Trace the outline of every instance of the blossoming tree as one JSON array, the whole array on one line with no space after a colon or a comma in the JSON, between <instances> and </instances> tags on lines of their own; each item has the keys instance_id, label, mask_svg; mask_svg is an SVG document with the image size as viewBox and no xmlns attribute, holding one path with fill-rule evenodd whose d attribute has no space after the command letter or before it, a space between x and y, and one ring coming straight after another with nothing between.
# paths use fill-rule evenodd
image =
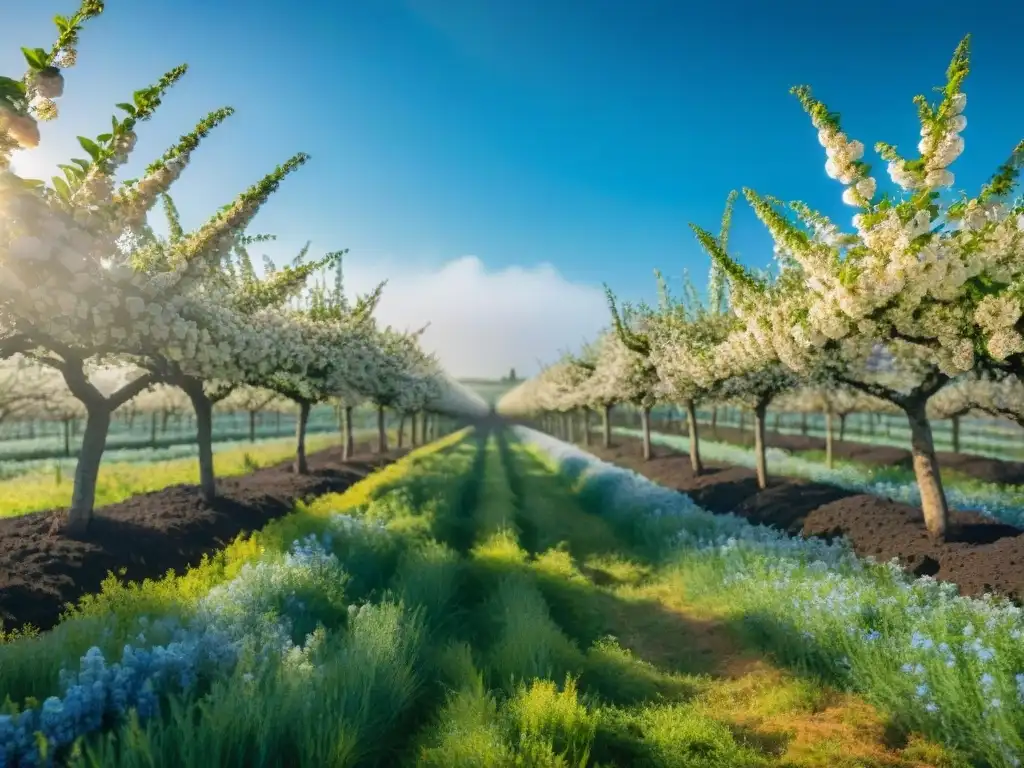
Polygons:
<instances>
[{"instance_id":1,"label":"blossoming tree","mask_svg":"<svg viewBox=\"0 0 1024 768\"><path fill-rule=\"evenodd\" d=\"M863 159L864 146L843 133L838 117L801 85L793 91L809 114L827 154L826 173L844 184L843 201L859 210L853 218L854 233L845 233L829 219L800 202L788 204L797 221L786 216L779 201L746 190L747 199L795 268L785 291L768 292L745 278L742 269L724 253L713 254L742 288L747 326L722 345L722 353L752 346L800 371L819 349L834 347L841 339L897 341L924 349L935 370L912 397L904 392L903 405L910 421L912 452L927 526L934 537L944 537L948 518L924 404L950 376L982 365L1022 374L1021 298L1024 238L1024 201L1009 202L1024 156L1024 141L974 198L941 194L954 180L949 167L962 151L966 98L961 87L969 69L967 38L956 49L937 104L921 96L915 100L922 129L917 159L905 159L892 144L875 145L903 196L877 195L877 183Z\"/></svg>"}]
</instances>

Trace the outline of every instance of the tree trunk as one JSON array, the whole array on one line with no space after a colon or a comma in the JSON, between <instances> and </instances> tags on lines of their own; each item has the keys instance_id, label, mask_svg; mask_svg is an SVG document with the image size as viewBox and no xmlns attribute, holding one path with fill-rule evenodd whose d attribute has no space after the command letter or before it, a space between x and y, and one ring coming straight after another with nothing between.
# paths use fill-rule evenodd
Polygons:
<instances>
[{"instance_id":1,"label":"tree trunk","mask_svg":"<svg viewBox=\"0 0 1024 768\"><path fill-rule=\"evenodd\" d=\"M82 444L74 475L74 484L71 503L68 514L67 531L70 536L80 536L85 533L91 521L94 508L97 482L111 420L111 411L105 403L97 403L87 407L86 421Z\"/></svg>"},{"instance_id":2,"label":"tree trunk","mask_svg":"<svg viewBox=\"0 0 1024 768\"><path fill-rule=\"evenodd\" d=\"M249 427L249 442L254 443L256 439L256 428L257 412L252 410L248 411Z\"/></svg>"},{"instance_id":3,"label":"tree trunk","mask_svg":"<svg viewBox=\"0 0 1024 768\"><path fill-rule=\"evenodd\" d=\"M282 425L281 427L282 414L280 410L276 411L275 434L280 437Z\"/></svg>"},{"instance_id":4,"label":"tree trunk","mask_svg":"<svg viewBox=\"0 0 1024 768\"><path fill-rule=\"evenodd\" d=\"M825 414L826 463L827 467L831 469L834 465L834 452L833 429L833 415L831 411L827 410Z\"/></svg>"},{"instance_id":5,"label":"tree trunk","mask_svg":"<svg viewBox=\"0 0 1024 768\"><path fill-rule=\"evenodd\" d=\"M567 440L570 444L574 444L576 442L575 429L575 413L570 410L564 414L564 420L566 425L567 435Z\"/></svg>"},{"instance_id":6,"label":"tree trunk","mask_svg":"<svg viewBox=\"0 0 1024 768\"><path fill-rule=\"evenodd\" d=\"M378 453L382 454L388 451L385 417L385 411L383 406L378 406L377 412L378 430Z\"/></svg>"},{"instance_id":7,"label":"tree trunk","mask_svg":"<svg viewBox=\"0 0 1024 768\"><path fill-rule=\"evenodd\" d=\"M738 423L738 427L741 439L741 442L745 442L745 412L741 407L739 410Z\"/></svg>"},{"instance_id":8,"label":"tree trunk","mask_svg":"<svg viewBox=\"0 0 1024 768\"><path fill-rule=\"evenodd\" d=\"M400 416L397 434L397 449L401 450L404 446L404 439L405 427L407 416L404 412Z\"/></svg>"},{"instance_id":9,"label":"tree trunk","mask_svg":"<svg viewBox=\"0 0 1024 768\"><path fill-rule=\"evenodd\" d=\"M354 453L353 406L346 406L344 409L344 430L343 453L343 460L347 461L351 459Z\"/></svg>"},{"instance_id":10,"label":"tree trunk","mask_svg":"<svg viewBox=\"0 0 1024 768\"><path fill-rule=\"evenodd\" d=\"M780 433L780 418L781 414L777 413L774 416L774 422L773 429L775 433Z\"/></svg>"},{"instance_id":11,"label":"tree trunk","mask_svg":"<svg viewBox=\"0 0 1024 768\"><path fill-rule=\"evenodd\" d=\"M590 407L586 407L582 409L582 422L583 440L584 446L588 447L591 445L590 414Z\"/></svg>"},{"instance_id":12,"label":"tree trunk","mask_svg":"<svg viewBox=\"0 0 1024 768\"><path fill-rule=\"evenodd\" d=\"M153 378L148 374L122 387L107 398L89 381L84 369L84 360L66 360L60 370L65 383L74 397L85 406L87 416L82 445L76 467L72 501L68 514L66 531L73 536L84 534L91 520L95 502L96 485L109 430L113 412L152 384Z\"/></svg>"},{"instance_id":13,"label":"tree trunk","mask_svg":"<svg viewBox=\"0 0 1024 768\"><path fill-rule=\"evenodd\" d=\"M200 491L202 499L208 503L212 503L216 497L216 483L213 463L212 440L213 427L212 402L205 392L201 381L190 377L185 377L175 382L188 395L195 413L196 432L198 448L198 458L200 477Z\"/></svg>"},{"instance_id":14,"label":"tree trunk","mask_svg":"<svg viewBox=\"0 0 1024 768\"><path fill-rule=\"evenodd\" d=\"M953 416L951 421L952 441L952 450L955 454L960 452L960 416L958 415Z\"/></svg>"},{"instance_id":15,"label":"tree trunk","mask_svg":"<svg viewBox=\"0 0 1024 768\"><path fill-rule=\"evenodd\" d=\"M611 425L610 421L612 406L606 404L603 408L603 419L602 423L603 433L603 447L607 449L611 448Z\"/></svg>"},{"instance_id":16,"label":"tree trunk","mask_svg":"<svg viewBox=\"0 0 1024 768\"><path fill-rule=\"evenodd\" d=\"M806 412L801 414L801 423L800 427L801 431L801 435L807 436L808 432L808 416Z\"/></svg>"},{"instance_id":17,"label":"tree trunk","mask_svg":"<svg viewBox=\"0 0 1024 768\"><path fill-rule=\"evenodd\" d=\"M642 435L642 454L645 461L650 460L652 452L651 448L650 407L644 406L640 412Z\"/></svg>"},{"instance_id":18,"label":"tree trunk","mask_svg":"<svg viewBox=\"0 0 1024 768\"><path fill-rule=\"evenodd\" d=\"M766 462L765 427L765 416L767 404L758 404L754 410L754 447L756 459L756 470L758 487L763 490L767 488L768 476Z\"/></svg>"},{"instance_id":19,"label":"tree trunk","mask_svg":"<svg viewBox=\"0 0 1024 768\"><path fill-rule=\"evenodd\" d=\"M152 448L156 448L157 436L157 416L156 412L151 413L150 434L150 444Z\"/></svg>"},{"instance_id":20,"label":"tree trunk","mask_svg":"<svg viewBox=\"0 0 1024 768\"><path fill-rule=\"evenodd\" d=\"M695 404L692 400L688 400L685 404L687 417L689 444L689 451L691 462L691 467L694 475L700 475L703 470L700 454L698 429Z\"/></svg>"},{"instance_id":21,"label":"tree trunk","mask_svg":"<svg viewBox=\"0 0 1024 768\"><path fill-rule=\"evenodd\" d=\"M921 496L922 510L926 526L931 537L939 541L944 541L948 525L948 508L935 451L932 431L926 415L924 400L908 405L905 409L911 433L911 447L914 470Z\"/></svg>"},{"instance_id":22,"label":"tree trunk","mask_svg":"<svg viewBox=\"0 0 1024 768\"><path fill-rule=\"evenodd\" d=\"M417 423L419 416L418 412L413 412L410 416L410 444L414 449L418 444Z\"/></svg>"},{"instance_id":23,"label":"tree trunk","mask_svg":"<svg viewBox=\"0 0 1024 768\"><path fill-rule=\"evenodd\" d=\"M306 438L308 422L311 409L311 404L306 401L300 401L296 427L296 457L293 466L294 473L302 475L308 475L309 471L306 448Z\"/></svg>"},{"instance_id":24,"label":"tree trunk","mask_svg":"<svg viewBox=\"0 0 1024 768\"><path fill-rule=\"evenodd\" d=\"M845 430L846 422L848 414L843 413L839 415L839 442L844 442L845 438Z\"/></svg>"},{"instance_id":25,"label":"tree trunk","mask_svg":"<svg viewBox=\"0 0 1024 768\"><path fill-rule=\"evenodd\" d=\"M717 427L718 407L714 406L712 409L711 421L711 425L712 431L713 436L717 437Z\"/></svg>"},{"instance_id":26,"label":"tree trunk","mask_svg":"<svg viewBox=\"0 0 1024 768\"><path fill-rule=\"evenodd\" d=\"M63 419L64 437L64 454L66 458L71 456L71 419Z\"/></svg>"}]
</instances>

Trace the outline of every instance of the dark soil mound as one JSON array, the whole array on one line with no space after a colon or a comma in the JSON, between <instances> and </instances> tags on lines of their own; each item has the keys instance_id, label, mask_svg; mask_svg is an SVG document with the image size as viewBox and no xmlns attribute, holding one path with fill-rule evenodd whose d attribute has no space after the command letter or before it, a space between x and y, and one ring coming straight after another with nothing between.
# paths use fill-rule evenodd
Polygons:
<instances>
[{"instance_id":1,"label":"dark soil mound","mask_svg":"<svg viewBox=\"0 0 1024 768\"><path fill-rule=\"evenodd\" d=\"M218 480L219 499L209 505L200 500L196 486L178 485L99 508L85 538L79 541L51 531L53 511L0 519L0 620L7 631L30 625L45 631L55 625L64 606L86 594L97 592L108 573L124 569L124 578L134 581L163 576L170 569L180 572L200 561L203 555L222 548L239 534L257 530L273 519L289 513L298 500L341 491L400 455L396 450L384 456L372 456L365 444L349 462L342 462L339 447L309 455L311 475L295 475L287 462L246 475Z\"/></svg>"},{"instance_id":2,"label":"dark soil mound","mask_svg":"<svg viewBox=\"0 0 1024 768\"><path fill-rule=\"evenodd\" d=\"M640 457L640 440L619 437L613 449L590 449L602 459L633 470L656 482L687 494L699 505L717 514L734 513L756 523L775 526L793 535L816 536L828 539L845 535L860 556L872 556L881 562L896 558L911 572L958 584L963 594L974 595L991 592L1004 595L1018 602L1024 601L1024 531L972 512L956 511L951 513L952 532L946 543L936 543L927 536L920 508L832 486L789 478L769 478L769 488L759 492L753 470L710 462L701 476L694 477L686 455L655 444L652 461L644 462Z\"/></svg>"},{"instance_id":3,"label":"dark soil mound","mask_svg":"<svg viewBox=\"0 0 1024 768\"><path fill-rule=\"evenodd\" d=\"M1001 484L1024 484L1024 463L990 458L964 453L938 452L937 457L942 468L951 469L985 482ZM833 447L834 457L838 460L849 460L872 466L912 468L910 451L906 449L846 441L835 439ZM781 434L766 430L766 443L768 447L775 447L790 451L825 451L825 438L799 435ZM718 427L713 431L709 426L701 425L701 436L708 440L752 447L754 440L752 429L742 431L732 427ZM657 428L667 433L678 434L679 430L676 423L670 428L658 423Z\"/></svg>"}]
</instances>

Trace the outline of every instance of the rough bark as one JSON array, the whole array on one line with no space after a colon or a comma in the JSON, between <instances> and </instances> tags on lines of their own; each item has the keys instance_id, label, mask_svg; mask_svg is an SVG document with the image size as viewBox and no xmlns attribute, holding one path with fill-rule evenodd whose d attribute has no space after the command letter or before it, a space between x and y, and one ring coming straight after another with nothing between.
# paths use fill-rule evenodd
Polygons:
<instances>
[{"instance_id":1,"label":"rough bark","mask_svg":"<svg viewBox=\"0 0 1024 768\"><path fill-rule=\"evenodd\" d=\"M687 400L685 404L687 419L689 443L689 451L692 471L696 475L702 474L703 468L700 452L698 427L695 403L691 400Z\"/></svg>"},{"instance_id":2,"label":"rough bark","mask_svg":"<svg viewBox=\"0 0 1024 768\"><path fill-rule=\"evenodd\" d=\"M97 481L113 412L152 384L153 378L149 375L141 377L123 387L109 397L105 397L89 380L84 370L84 362L80 360L71 360L65 362L59 369L72 395L84 405L86 410L86 422L82 445L75 471L71 505L68 512L66 531L72 536L82 536L87 530L93 514Z\"/></svg>"},{"instance_id":3,"label":"rough bark","mask_svg":"<svg viewBox=\"0 0 1024 768\"><path fill-rule=\"evenodd\" d=\"M208 503L212 503L216 497L216 482L213 462L212 439L213 430L212 401L205 392L201 381L190 377L185 377L174 382L187 393L194 410L197 440L201 498Z\"/></svg>"},{"instance_id":4,"label":"rough bark","mask_svg":"<svg viewBox=\"0 0 1024 768\"><path fill-rule=\"evenodd\" d=\"M347 461L353 456L354 452L353 410L353 406L346 406L344 409L344 429L343 452L343 460Z\"/></svg>"},{"instance_id":5,"label":"rough bark","mask_svg":"<svg viewBox=\"0 0 1024 768\"><path fill-rule=\"evenodd\" d=\"M378 453L384 453L388 450L385 415L385 411L383 406L378 406L377 412L378 430Z\"/></svg>"},{"instance_id":6,"label":"rough bark","mask_svg":"<svg viewBox=\"0 0 1024 768\"><path fill-rule=\"evenodd\" d=\"M948 508L935 451L932 431L925 410L925 399L918 402L907 403L905 409L911 433L911 448L915 476L920 490L923 516L930 536L939 541L944 540L948 526Z\"/></svg>"},{"instance_id":7,"label":"rough bark","mask_svg":"<svg viewBox=\"0 0 1024 768\"><path fill-rule=\"evenodd\" d=\"M94 508L97 481L111 420L111 412L107 403L97 402L88 406L82 445L75 471L72 498L67 521L67 532L73 536L79 536L85 533L91 521Z\"/></svg>"},{"instance_id":8,"label":"rough bark","mask_svg":"<svg viewBox=\"0 0 1024 768\"><path fill-rule=\"evenodd\" d=\"M308 422L311 409L311 404L307 401L299 401L299 412L296 427L296 457L293 465L293 469L296 474L308 475L309 471L306 448L306 438Z\"/></svg>"},{"instance_id":9,"label":"rough bark","mask_svg":"<svg viewBox=\"0 0 1024 768\"><path fill-rule=\"evenodd\" d=\"M763 490L767 487L768 477L766 461L765 430L765 416L767 403L755 405L754 414L754 445L756 460L756 470L758 487Z\"/></svg>"},{"instance_id":10,"label":"rough bark","mask_svg":"<svg viewBox=\"0 0 1024 768\"><path fill-rule=\"evenodd\" d=\"M645 461L650 460L652 454L651 447L651 433L650 416L651 408L646 406L641 409L640 413L642 434L642 454Z\"/></svg>"},{"instance_id":11,"label":"rough bark","mask_svg":"<svg viewBox=\"0 0 1024 768\"><path fill-rule=\"evenodd\" d=\"M922 510L926 527L933 538L940 541L945 539L948 523L948 507L941 480L931 427L926 414L926 402L937 392L950 381L950 377L934 366L923 377L920 383L909 393L898 392L880 384L864 382L852 379L843 379L844 383L862 391L893 403L899 407L906 415L911 433L911 448L913 465L922 501ZM890 431L891 425L886 419L886 433Z\"/></svg>"},{"instance_id":12,"label":"rough bark","mask_svg":"<svg viewBox=\"0 0 1024 768\"><path fill-rule=\"evenodd\" d=\"M834 451L833 428L833 413L829 410L825 410L825 429L826 451L826 464L829 469L833 468L834 464Z\"/></svg>"},{"instance_id":13,"label":"rough bark","mask_svg":"<svg viewBox=\"0 0 1024 768\"><path fill-rule=\"evenodd\" d=\"M607 449L611 447L611 424L610 422L612 406L606 404L603 408L602 418L603 440L603 447Z\"/></svg>"}]
</instances>

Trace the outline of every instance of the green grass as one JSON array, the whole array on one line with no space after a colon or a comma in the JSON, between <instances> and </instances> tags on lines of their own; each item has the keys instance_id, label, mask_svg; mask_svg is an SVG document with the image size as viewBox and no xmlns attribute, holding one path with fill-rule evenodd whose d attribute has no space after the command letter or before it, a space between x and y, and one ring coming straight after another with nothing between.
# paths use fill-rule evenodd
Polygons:
<instances>
[{"instance_id":1,"label":"green grass","mask_svg":"<svg viewBox=\"0 0 1024 768\"><path fill-rule=\"evenodd\" d=\"M136 495L159 490L178 484L198 484L198 462L194 456L166 461L149 463L126 462L103 464L100 470L96 494L96 507L117 503ZM50 471L28 474L0 481L0 516L11 517L49 509L66 507L70 503L73 477ZM246 474L256 469L274 465L291 459L295 456L294 437L220 451L214 454L214 464L217 477L228 477ZM340 444L338 433L310 435L307 439L307 451L311 453ZM362 433L364 439L372 433Z\"/></svg>"},{"instance_id":2,"label":"green grass","mask_svg":"<svg viewBox=\"0 0 1024 768\"><path fill-rule=\"evenodd\" d=\"M848 466L862 472L868 472L877 480L895 483L914 483L916 479L912 469L895 466L883 466L844 459L834 459L834 467ZM982 481L962 471L951 468L941 468L943 486L950 488L955 488L966 494L990 492L994 484ZM1014 501L1024 505L1024 486L1005 484L998 484L999 489ZM793 456L826 464L826 451L808 450L806 451L787 451Z\"/></svg>"},{"instance_id":3,"label":"green grass","mask_svg":"<svg viewBox=\"0 0 1024 768\"><path fill-rule=\"evenodd\" d=\"M77 745L68 762L75 766L361 766L534 766L560 768L589 766L855 768L965 765L952 754L911 735L893 742L885 719L862 701L786 671L749 652L712 613L689 602L672 569L652 557L644 541L587 512L566 483L528 452L499 434L480 441L455 435L380 471L342 494L325 495L182 576L132 587L109 580L101 594L85 601L50 634L0 645L0 691L40 697L56 688L56 670L96 641L111 649L131 640L140 616L188 615L202 596L256 560L274 562L295 538L321 530L337 510L383 526L384 534L345 534L332 544L342 572L308 576L310 588L295 587L309 604L295 633L300 647L267 665L244 662L228 678L208 678L188 696L164 696L158 717L122 723Z\"/></svg>"}]
</instances>

